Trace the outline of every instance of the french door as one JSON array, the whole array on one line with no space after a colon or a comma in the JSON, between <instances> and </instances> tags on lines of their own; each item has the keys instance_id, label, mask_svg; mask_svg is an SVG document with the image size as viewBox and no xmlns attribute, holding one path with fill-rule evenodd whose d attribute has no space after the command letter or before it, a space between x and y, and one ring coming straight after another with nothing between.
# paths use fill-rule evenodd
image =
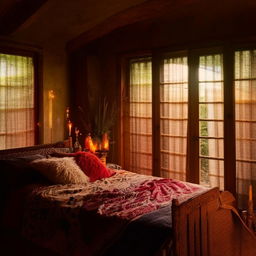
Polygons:
<instances>
[{"instance_id":1,"label":"french door","mask_svg":"<svg viewBox=\"0 0 256 256\"><path fill-rule=\"evenodd\" d=\"M256 51L254 50L227 51L219 50L212 51L195 51L160 55L155 57L131 59L129 63L129 77L127 94L124 142L125 146L125 168L136 172L189 181L212 187L217 186L221 189L227 189L234 193L237 191L241 202L245 200L249 183L255 184L256 177Z\"/></svg>"}]
</instances>

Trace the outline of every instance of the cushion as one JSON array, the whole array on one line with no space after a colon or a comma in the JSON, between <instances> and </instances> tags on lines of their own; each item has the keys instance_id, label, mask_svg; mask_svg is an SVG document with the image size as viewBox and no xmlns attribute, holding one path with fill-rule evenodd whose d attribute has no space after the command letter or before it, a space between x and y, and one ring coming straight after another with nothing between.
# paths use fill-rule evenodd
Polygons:
<instances>
[{"instance_id":1,"label":"cushion","mask_svg":"<svg viewBox=\"0 0 256 256\"><path fill-rule=\"evenodd\" d=\"M39 174L36 170L31 167L29 163L33 161L33 160L45 158L41 155L31 155L33 156L20 157L16 158L12 158L5 160L0 160L0 172L2 179L6 185L10 188L12 187L16 188L20 187L24 185L35 183L47 182L43 176Z\"/></svg>"},{"instance_id":2,"label":"cushion","mask_svg":"<svg viewBox=\"0 0 256 256\"><path fill-rule=\"evenodd\" d=\"M55 184L68 184L72 183L75 184L80 183L84 183L88 182L89 179L83 172L76 163L74 157L68 157L58 158L54 157L52 158L42 159L36 160L31 162L31 166L36 169L41 173L46 176L49 180Z\"/></svg>"},{"instance_id":3,"label":"cushion","mask_svg":"<svg viewBox=\"0 0 256 256\"><path fill-rule=\"evenodd\" d=\"M43 156L39 155L35 155L31 156L18 158L10 158L6 160L0 160L0 173L1 177L0 194L0 205L2 206L0 212L0 218L2 213L2 208L4 208L9 199L8 198L16 191L30 184L49 184L49 181L42 175L37 171L30 166L29 163L30 161L43 158Z\"/></svg>"},{"instance_id":4,"label":"cushion","mask_svg":"<svg viewBox=\"0 0 256 256\"><path fill-rule=\"evenodd\" d=\"M105 166L100 160L97 156L89 152L78 152L71 155L75 156L75 158L77 163L85 174L89 177L91 182L98 180L98 179L107 178L113 175L114 172L107 168Z\"/></svg>"}]
</instances>

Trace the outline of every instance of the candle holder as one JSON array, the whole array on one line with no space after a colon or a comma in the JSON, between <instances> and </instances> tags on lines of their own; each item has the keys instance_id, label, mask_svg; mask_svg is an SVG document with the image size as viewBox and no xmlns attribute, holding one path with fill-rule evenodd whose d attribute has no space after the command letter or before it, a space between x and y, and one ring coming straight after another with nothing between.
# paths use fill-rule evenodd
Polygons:
<instances>
[{"instance_id":1,"label":"candle holder","mask_svg":"<svg viewBox=\"0 0 256 256\"><path fill-rule=\"evenodd\" d=\"M72 136L70 136L68 137L69 145L69 150L71 154L73 151L73 145L72 140Z\"/></svg>"},{"instance_id":2,"label":"candle holder","mask_svg":"<svg viewBox=\"0 0 256 256\"><path fill-rule=\"evenodd\" d=\"M106 167L106 160L108 153L108 151L104 150L97 150L95 153L97 157L101 160L101 161Z\"/></svg>"},{"instance_id":3,"label":"candle holder","mask_svg":"<svg viewBox=\"0 0 256 256\"><path fill-rule=\"evenodd\" d=\"M76 140L74 144L74 150L75 152L82 151L82 147L79 142L78 135L79 137L79 130L76 128L75 127Z\"/></svg>"}]
</instances>

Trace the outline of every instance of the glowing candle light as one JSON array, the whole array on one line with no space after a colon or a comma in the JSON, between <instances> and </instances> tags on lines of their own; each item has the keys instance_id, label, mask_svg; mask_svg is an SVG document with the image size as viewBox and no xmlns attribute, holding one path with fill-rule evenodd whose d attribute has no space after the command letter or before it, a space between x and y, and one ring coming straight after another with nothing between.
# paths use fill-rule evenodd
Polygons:
<instances>
[{"instance_id":1,"label":"glowing candle light","mask_svg":"<svg viewBox=\"0 0 256 256\"><path fill-rule=\"evenodd\" d=\"M253 199L252 185L250 183L249 188L249 201L252 201Z\"/></svg>"},{"instance_id":2,"label":"glowing candle light","mask_svg":"<svg viewBox=\"0 0 256 256\"><path fill-rule=\"evenodd\" d=\"M102 136L102 149L108 151L109 149L109 143L108 134L106 133L105 132Z\"/></svg>"},{"instance_id":3,"label":"glowing candle light","mask_svg":"<svg viewBox=\"0 0 256 256\"><path fill-rule=\"evenodd\" d=\"M49 104L49 128L52 129L53 112L53 100L55 97L53 90L51 90L48 92Z\"/></svg>"},{"instance_id":4,"label":"glowing candle light","mask_svg":"<svg viewBox=\"0 0 256 256\"><path fill-rule=\"evenodd\" d=\"M90 148L90 143L92 139L91 138L90 133L86 136L85 140L85 144L84 142L85 146L85 150L88 150L89 152Z\"/></svg>"},{"instance_id":5,"label":"glowing candle light","mask_svg":"<svg viewBox=\"0 0 256 256\"><path fill-rule=\"evenodd\" d=\"M94 144L92 140L90 140L89 145L90 151L93 153L95 153L96 149L96 145Z\"/></svg>"},{"instance_id":6,"label":"glowing candle light","mask_svg":"<svg viewBox=\"0 0 256 256\"><path fill-rule=\"evenodd\" d=\"M72 124L70 120L68 123L68 132L69 138L71 136L72 126Z\"/></svg>"}]
</instances>

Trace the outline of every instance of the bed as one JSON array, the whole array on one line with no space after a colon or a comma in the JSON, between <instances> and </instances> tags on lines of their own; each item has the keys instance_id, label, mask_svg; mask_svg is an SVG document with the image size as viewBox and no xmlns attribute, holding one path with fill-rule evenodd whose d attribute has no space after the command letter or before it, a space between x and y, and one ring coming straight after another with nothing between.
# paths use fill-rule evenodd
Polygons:
<instances>
[{"instance_id":1,"label":"bed","mask_svg":"<svg viewBox=\"0 0 256 256\"><path fill-rule=\"evenodd\" d=\"M0 151L1 173L4 182L1 188L1 203L4 207L1 211L1 247L10 255L58 255L111 256L124 255L144 256L157 255L175 255L179 256L198 255L256 255L255 236L243 223L236 210L234 197L228 192L220 192L218 188L207 188L194 184L156 177L140 175L122 170L113 165L108 168L111 174L107 177L99 178L76 184L58 184L49 180L47 167L39 173L31 162L39 162L48 156L55 157L66 157L64 143L56 143L25 148Z\"/></svg>"}]
</instances>

